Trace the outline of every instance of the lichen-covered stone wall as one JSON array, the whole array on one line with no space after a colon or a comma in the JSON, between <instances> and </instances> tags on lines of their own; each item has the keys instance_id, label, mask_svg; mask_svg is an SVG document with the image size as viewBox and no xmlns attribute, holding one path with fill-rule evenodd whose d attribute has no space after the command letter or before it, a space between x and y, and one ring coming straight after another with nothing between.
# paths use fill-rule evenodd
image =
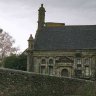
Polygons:
<instances>
[{"instance_id":1,"label":"lichen-covered stone wall","mask_svg":"<svg viewBox=\"0 0 96 96\"><path fill-rule=\"evenodd\" d=\"M58 77L43 75L36 74L28 72L16 71L17 70L4 69L0 69L0 96L96 96L96 89L95 82L82 80L78 79L66 78L62 77Z\"/></svg>"}]
</instances>

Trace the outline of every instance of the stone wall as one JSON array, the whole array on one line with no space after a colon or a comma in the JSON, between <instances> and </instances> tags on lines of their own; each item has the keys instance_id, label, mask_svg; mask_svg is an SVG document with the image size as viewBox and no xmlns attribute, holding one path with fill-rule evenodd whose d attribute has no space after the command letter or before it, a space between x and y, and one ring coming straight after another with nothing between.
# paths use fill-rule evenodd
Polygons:
<instances>
[{"instance_id":1,"label":"stone wall","mask_svg":"<svg viewBox=\"0 0 96 96\"><path fill-rule=\"evenodd\" d=\"M61 74L63 70L64 69L68 71L68 77L74 77L85 78L89 79L94 77L95 72L95 68L96 60L95 50L63 50L59 51L55 50L57 51L34 51L33 54L33 62L32 64L34 69L34 72L38 73L47 74L53 75L56 76L62 76L62 74ZM50 59L54 60L53 61L53 62L51 65L49 62ZM52 71L50 73L50 64L52 68L51 67ZM42 60L45 60L45 63L42 63ZM30 66L31 64L31 63L29 64ZM32 59L31 57L30 59ZM42 70L43 68L43 72ZM65 76L64 74L63 76Z\"/></svg>"},{"instance_id":2,"label":"stone wall","mask_svg":"<svg viewBox=\"0 0 96 96\"><path fill-rule=\"evenodd\" d=\"M18 71L14 70L6 69L0 69L0 96L96 96L96 89L95 82L91 81L87 81L83 80L70 78L58 77L51 76L45 75L36 74L29 72Z\"/></svg>"}]
</instances>

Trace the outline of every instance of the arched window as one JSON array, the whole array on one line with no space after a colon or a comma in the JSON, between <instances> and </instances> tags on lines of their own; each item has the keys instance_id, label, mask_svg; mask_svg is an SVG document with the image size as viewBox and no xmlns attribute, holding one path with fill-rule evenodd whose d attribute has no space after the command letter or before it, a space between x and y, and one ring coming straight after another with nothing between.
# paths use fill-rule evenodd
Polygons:
<instances>
[{"instance_id":1,"label":"arched window","mask_svg":"<svg viewBox=\"0 0 96 96\"><path fill-rule=\"evenodd\" d=\"M89 76L90 72L89 74L89 67L87 66L85 66L85 75L88 76Z\"/></svg>"},{"instance_id":2,"label":"arched window","mask_svg":"<svg viewBox=\"0 0 96 96\"><path fill-rule=\"evenodd\" d=\"M90 58L86 58L84 64L86 65L90 64Z\"/></svg>"},{"instance_id":3,"label":"arched window","mask_svg":"<svg viewBox=\"0 0 96 96\"><path fill-rule=\"evenodd\" d=\"M77 65L78 64L82 64L82 62L81 58L76 58Z\"/></svg>"},{"instance_id":4,"label":"arched window","mask_svg":"<svg viewBox=\"0 0 96 96\"><path fill-rule=\"evenodd\" d=\"M51 60L50 58L49 63L49 64L53 64L54 63L52 58Z\"/></svg>"},{"instance_id":5,"label":"arched window","mask_svg":"<svg viewBox=\"0 0 96 96\"><path fill-rule=\"evenodd\" d=\"M46 60L44 59L42 59L41 62L41 64L46 64Z\"/></svg>"},{"instance_id":6,"label":"arched window","mask_svg":"<svg viewBox=\"0 0 96 96\"><path fill-rule=\"evenodd\" d=\"M53 66L49 66L49 75L53 75Z\"/></svg>"},{"instance_id":7,"label":"arched window","mask_svg":"<svg viewBox=\"0 0 96 96\"><path fill-rule=\"evenodd\" d=\"M41 74L45 74L46 71L45 66L41 66Z\"/></svg>"}]
</instances>

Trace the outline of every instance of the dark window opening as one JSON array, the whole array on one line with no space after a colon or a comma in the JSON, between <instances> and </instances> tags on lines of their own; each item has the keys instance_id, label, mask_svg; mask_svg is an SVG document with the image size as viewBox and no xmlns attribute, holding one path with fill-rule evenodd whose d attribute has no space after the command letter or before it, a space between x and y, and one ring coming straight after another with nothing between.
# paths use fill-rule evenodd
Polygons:
<instances>
[{"instance_id":1,"label":"dark window opening","mask_svg":"<svg viewBox=\"0 0 96 96\"><path fill-rule=\"evenodd\" d=\"M42 59L41 64L46 64L46 60L44 59Z\"/></svg>"},{"instance_id":2,"label":"dark window opening","mask_svg":"<svg viewBox=\"0 0 96 96\"><path fill-rule=\"evenodd\" d=\"M45 74L45 66L41 66L41 74Z\"/></svg>"},{"instance_id":3,"label":"dark window opening","mask_svg":"<svg viewBox=\"0 0 96 96\"><path fill-rule=\"evenodd\" d=\"M49 75L53 75L53 66L49 66Z\"/></svg>"},{"instance_id":4,"label":"dark window opening","mask_svg":"<svg viewBox=\"0 0 96 96\"><path fill-rule=\"evenodd\" d=\"M75 76L79 77L82 76L82 70L75 70Z\"/></svg>"},{"instance_id":5,"label":"dark window opening","mask_svg":"<svg viewBox=\"0 0 96 96\"><path fill-rule=\"evenodd\" d=\"M49 62L49 64L53 64L53 59L50 59Z\"/></svg>"},{"instance_id":6,"label":"dark window opening","mask_svg":"<svg viewBox=\"0 0 96 96\"><path fill-rule=\"evenodd\" d=\"M68 75L68 70L67 69L63 69L61 72L61 76L67 76L68 78L69 73Z\"/></svg>"}]
</instances>

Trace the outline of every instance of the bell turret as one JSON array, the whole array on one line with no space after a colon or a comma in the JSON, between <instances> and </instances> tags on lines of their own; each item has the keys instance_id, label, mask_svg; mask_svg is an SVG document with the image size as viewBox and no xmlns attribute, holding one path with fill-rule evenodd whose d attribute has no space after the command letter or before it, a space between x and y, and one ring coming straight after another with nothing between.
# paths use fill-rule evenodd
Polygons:
<instances>
[{"instance_id":1,"label":"bell turret","mask_svg":"<svg viewBox=\"0 0 96 96\"><path fill-rule=\"evenodd\" d=\"M43 4L41 4L41 6L38 11L38 30L42 29L44 27L45 21L45 11L46 13L44 6L43 8Z\"/></svg>"}]
</instances>

